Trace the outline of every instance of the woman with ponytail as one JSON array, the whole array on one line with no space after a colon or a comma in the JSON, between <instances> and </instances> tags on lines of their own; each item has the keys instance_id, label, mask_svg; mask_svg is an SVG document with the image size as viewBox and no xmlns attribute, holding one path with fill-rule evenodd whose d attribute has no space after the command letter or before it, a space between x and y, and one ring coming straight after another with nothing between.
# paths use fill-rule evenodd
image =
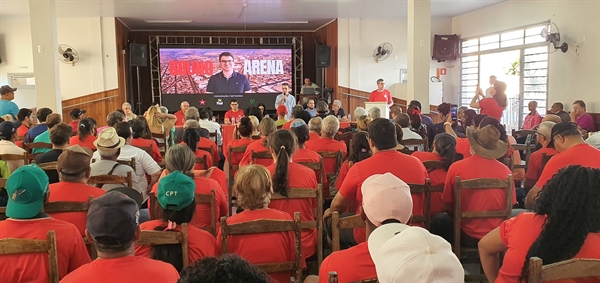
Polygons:
<instances>
[{"instance_id":1,"label":"woman with ponytail","mask_svg":"<svg viewBox=\"0 0 600 283\"><path fill-rule=\"evenodd\" d=\"M249 144L239 164L241 166L248 165L252 163L252 151L257 152L263 152L267 151L266 145L267 137L271 134L277 130L276 125L274 120L267 116L261 120L259 125L260 139L256 140ZM256 163L264 166L268 166L274 163L269 159L258 159Z\"/></svg>"},{"instance_id":2,"label":"woman with ponytail","mask_svg":"<svg viewBox=\"0 0 600 283\"><path fill-rule=\"evenodd\" d=\"M288 130L281 129L275 132L267 137L267 143L268 149L273 157L274 164L267 167L272 177L273 187L273 191L287 197L289 188L301 188L314 190L317 189L317 181L314 171L307 167L296 163L292 163L292 156L296 149L297 139L293 133ZM302 221L314 221L315 217L315 210L317 206L317 199L287 199L285 200L272 200L268 207L283 211L293 215L295 211L300 211ZM316 229L302 229L302 254L305 259L315 254L317 242L317 236Z\"/></svg>"},{"instance_id":3,"label":"woman with ponytail","mask_svg":"<svg viewBox=\"0 0 600 283\"><path fill-rule=\"evenodd\" d=\"M410 130L418 134L423 138L427 138L427 125L423 124L422 122L421 115L421 111L418 107L414 106L412 106L408 108L407 113L409 115L411 123L410 126Z\"/></svg>"},{"instance_id":4,"label":"woman with ponytail","mask_svg":"<svg viewBox=\"0 0 600 283\"><path fill-rule=\"evenodd\" d=\"M163 178L158 186L157 197L161 218L160 220L150 220L139 225L142 230L166 231L181 231L181 224L186 223L190 223L195 214L196 210L195 195L196 185L193 179L179 171L174 171ZM215 255L216 238L208 232L188 224L188 248L189 264L192 264L198 260ZM153 246L143 245L137 245L134 253L138 256L144 256L172 264L179 271L183 269L182 251L181 244L171 244L169 245L157 245Z\"/></svg>"},{"instance_id":5,"label":"woman with ponytail","mask_svg":"<svg viewBox=\"0 0 600 283\"><path fill-rule=\"evenodd\" d=\"M600 191L598 187L600 180L600 170L584 167L577 165L562 169L546 184L536 200L532 212L525 212L503 222L500 227L493 230L479 241L479 250L482 266L489 282L526 282L529 266L529 260L533 257L538 257L542 259L544 265L555 263L574 258L600 259ZM499 269L499 257L500 253L505 253L502 265ZM590 278L588 282L598 282L600 278Z\"/></svg>"},{"instance_id":6,"label":"woman with ponytail","mask_svg":"<svg viewBox=\"0 0 600 283\"><path fill-rule=\"evenodd\" d=\"M188 127L187 128L183 127L185 128L183 137L183 141L180 143L187 145L194 153L196 157L201 157L205 159L207 164L206 169L203 164L197 163L195 165L194 170L206 170L213 166L213 161L210 152L197 148L201 138L199 132L196 128Z\"/></svg>"},{"instance_id":7,"label":"woman with ponytail","mask_svg":"<svg viewBox=\"0 0 600 283\"><path fill-rule=\"evenodd\" d=\"M87 147L96 152L96 148L93 143L97 139L96 134L96 122L91 118L86 118L79 121L77 130L75 130L78 134L70 138L69 145L73 145L77 144L83 147Z\"/></svg>"},{"instance_id":8,"label":"woman with ponytail","mask_svg":"<svg viewBox=\"0 0 600 283\"><path fill-rule=\"evenodd\" d=\"M368 140L368 132L358 132L353 135L348 159L343 162L340 168L339 172L338 177L335 184L335 189L339 190L351 166L358 162L359 162L372 156L372 152Z\"/></svg>"},{"instance_id":9,"label":"woman with ponytail","mask_svg":"<svg viewBox=\"0 0 600 283\"><path fill-rule=\"evenodd\" d=\"M448 133L441 133L435 136L433 144L433 152L416 151L412 155L423 161L443 161L443 168L435 170L428 170L429 177L431 181L431 186L444 186L448 169L456 160L456 139ZM442 192L435 192L431 194L431 214L444 213L444 203L442 200Z\"/></svg>"}]
</instances>

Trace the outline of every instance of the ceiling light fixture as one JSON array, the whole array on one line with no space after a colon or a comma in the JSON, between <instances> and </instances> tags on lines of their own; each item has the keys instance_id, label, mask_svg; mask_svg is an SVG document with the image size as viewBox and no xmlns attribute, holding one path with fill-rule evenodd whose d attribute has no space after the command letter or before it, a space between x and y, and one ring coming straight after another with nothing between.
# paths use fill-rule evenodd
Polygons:
<instances>
[{"instance_id":1,"label":"ceiling light fixture","mask_svg":"<svg viewBox=\"0 0 600 283\"><path fill-rule=\"evenodd\" d=\"M310 22L306 21L264 21L264 23L271 24L307 24Z\"/></svg>"},{"instance_id":2,"label":"ceiling light fixture","mask_svg":"<svg viewBox=\"0 0 600 283\"><path fill-rule=\"evenodd\" d=\"M180 24L191 23L194 21L190 20L145 20L143 21L149 24Z\"/></svg>"}]
</instances>

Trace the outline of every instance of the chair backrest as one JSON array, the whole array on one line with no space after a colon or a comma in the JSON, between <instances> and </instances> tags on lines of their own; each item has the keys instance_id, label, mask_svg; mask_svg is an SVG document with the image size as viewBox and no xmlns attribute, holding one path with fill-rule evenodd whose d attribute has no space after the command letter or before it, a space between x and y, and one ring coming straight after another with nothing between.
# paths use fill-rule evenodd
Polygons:
<instances>
[{"instance_id":1,"label":"chair backrest","mask_svg":"<svg viewBox=\"0 0 600 283\"><path fill-rule=\"evenodd\" d=\"M33 142L35 143L31 143L23 144L23 148L27 151L26 152L30 154L34 148L41 148L52 149L52 145L51 143L37 142Z\"/></svg>"},{"instance_id":2,"label":"chair backrest","mask_svg":"<svg viewBox=\"0 0 600 283\"><path fill-rule=\"evenodd\" d=\"M203 170L207 170L209 168L208 165L207 158L204 156L198 157L200 156L196 156L195 159L195 164L201 164L203 166Z\"/></svg>"},{"instance_id":3,"label":"chair backrest","mask_svg":"<svg viewBox=\"0 0 600 283\"><path fill-rule=\"evenodd\" d=\"M295 235L295 250L296 256L294 261L288 262L261 264L253 264L263 271L267 273L283 272L288 271L295 271L295 276L296 282L301 282L302 272L301 228L301 217L299 212L294 212L294 221L284 220L260 219L231 225L227 224L226 217L221 217L222 245L222 253L224 254L228 253L228 241L227 237L230 235L256 234L293 231Z\"/></svg>"},{"instance_id":4,"label":"chair backrest","mask_svg":"<svg viewBox=\"0 0 600 283\"><path fill-rule=\"evenodd\" d=\"M50 202L44 205L44 212L49 213L53 213L76 212L87 212L89 208L90 204L94 197L90 195L87 202L60 201Z\"/></svg>"},{"instance_id":5,"label":"chair backrest","mask_svg":"<svg viewBox=\"0 0 600 283\"><path fill-rule=\"evenodd\" d=\"M532 143L528 141L524 144L513 144L511 145L515 151L515 154L520 154L517 152L524 151L525 153L525 160L524 164L514 165L515 170L516 169L527 169L527 165L529 164L529 158L534 148L534 144L532 144Z\"/></svg>"},{"instance_id":6,"label":"chair backrest","mask_svg":"<svg viewBox=\"0 0 600 283\"><path fill-rule=\"evenodd\" d=\"M148 146L132 145L135 147L139 148L143 150L147 153L152 156L152 147L151 143L153 142L149 142Z\"/></svg>"},{"instance_id":7,"label":"chair backrest","mask_svg":"<svg viewBox=\"0 0 600 283\"><path fill-rule=\"evenodd\" d=\"M187 267L189 265L188 242L188 224L184 222L181 226L181 232L175 231L162 231L142 230L140 234L140 239L135 243L138 245L149 245L153 246L158 245L181 244L182 251L182 255L183 267Z\"/></svg>"},{"instance_id":8,"label":"chair backrest","mask_svg":"<svg viewBox=\"0 0 600 283\"><path fill-rule=\"evenodd\" d=\"M26 239L10 238L0 239L0 255L30 254L33 253L48 253L49 283L59 283L58 253L57 250L56 235L54 230L47 231L47 240L42 240Z\"/></svg>"},{"instance_id":9,"label":"chair backrest","mask_svg":"<svg viewBox=\"0 0 600 283\"><path fill-rule=\"evenodd\" d=\"M535 130L518 130L512 129L511 135L516 139L517 138L521 136L525 136L537 134Z\"/></svg>"},{"instance_id":10,"label":"chair backrest","mask_svg":"<svg viewBox=\"0 0 600 283\"><path fill-rule=\"evenodd\" d=\"M500 179L482 178L466 180L461 180L460 176L456 176L455 182L454 203L454 251L458 258L460 258L460 243L461 227L460 229L461 220L467 218L501 218L508 219L511 217L512 209L513 178L512 174L508 174L507 179ZM506 204L503 210L475 211L467 211L463 212L461 206L461 193L463 189L483 190L486 189L497 189L500 188L504 188Z\"/></svg>"},{"instance_id":11,"label":"chair backrest","mask_svg":"<svg viewBox=\"0 0 600 283\"><path fill-rule=\"evenodd\" d=\"M336 211L332 213L332 223L331 221L332 229L332 251L336 251L340 250L340 230L342 229L365 228L366 226L365 222L361 219L360 215L355 215L342 218L339 217L339 212Z\"/></svg>"},{"instance_id":12,"label":"chair backrest","mask_svg":"<svg viewBox=\"0 0 600 283\"><path fill-rule=\"evenodd\" d=\"M46 163L41 163L37 164L42 170L47 171L52 171L50 170L56 171L57 169L57 162L44 162Z\"/></svg>"},{"instance_id":13,"label":"chair backrest","mask_svg":"<svg viewBox=\"0 0 600 283\"><path fill-rule=\"evenodd\" d=\"M319 184L323 185L324 178L325 174L324 169L324 161L322 157L321 158L319 162L298 162L298 164L300 164L310 168L310 169L314 170L317 175L319 182Z\"/></svg>"},{"instance_id":14,"label":"chair backrest","mask_svg":"<svg viewBox=\"0 0 600 283\"><path fill-rule=\"evenodd\" d=\"M151 133L151 137L157 141L160 153L161 152L166 152L167 148L167 137L163 134Z\"/></svg>"},{"instance_id":15,"label":"chair backrest","mask_svg":"<svg viewBox=\"0 0 600 283\"><path fill-rule=\"evenodd\" d=\"M117 160L118 163L130 166L135 172L136 168L136 163L135 158L132 157L130 160ZM93 162L95 162L94 160Z\"/></svg>"},{"instance_id":16,"label":"chair backrest","mask_svg":"<svg viewBox=\"0 0 600 283\"><path fill-rule=\"evenodd\" d=\"M255 140L260 140L261 138L261 136L257 135L256 136L254 135L250 137L252 138L250 139Z\"/></svg>"},{"instance_id":17,"label":"chair backrest","mask_svg":"<svg viewBox=\"0 0 600 283\"><path fill-rule=\"evenodd\" d=\"M6 187L7 178L0 178L0 189L2 189Z\"/></svg>"},{"instance_id":18,"label":"chair backrest","mask_svg":"<svg viewBox=\"0 0 600 283\"><path fill-rule=\"evenodd\" d=\"M126 184L127 187L130 188L132 187L132 173L128 171L126 176L114 175L99 175L91 176L88 180L87 184L97 186L101 188L103 185L108 184Z\"/></svg>"},{"instance_id":19,"label":"chair backrest","mask_svg":"<svg viewBox=\"0 0 600 283\"><path fill-rule=\"evenodd\" d=\"M427 139L406 139L401 142L401 144L405 146L405 148L411 149L411 147L413 151L425 150L427 145Z\"/></svg>"},{"instance_id":20,"label":"chair backrest","mask_svg":"<svg viewBox=\"0 0 600 283\"><path fill-rule=\"evenodd\" d=\"M428 172L432 172L432 171L440 169L444 169L444 162L442 161L435 160L432 160L428 161L423 161L423 163L425 167Z\"/></svg>"},{"instance_id":21,"label":"chair backrest","mask_svg":"<svg viewBox=\"0 0 600 283\"><path fill-rule=\"evenodd\" d=\"M244 146L234 146L236 147L230 146L228 148L227 160L228 168L228 178L228 197L229 211L232 212L232 208L233 204L232 200L233 188L234 175L235 173L239 168L239 162L238 164L234 164L232 163L233 157L232 157L234 153L239 153L243 154L246 151L247 145L242 145Z\"/></svg>"},{"instance_id":22,"label":"chair backrest","mask_svg":"<svg viewBox=\"0 0 600 283\"><path fill-rule=\"evenodd\" d=\"M253 149L251 152L252 162L252 164L255 164L255 159L272 159L271 153L267 151L255 152Z\"/></svg>"},{"instance_id":23,"label":"chair backrest","mask_svg":"<svg viewBox=\"0 0 600 283\"><path fill-rule=\"evenodd\" d=\"M210 194L195 194L195 200L196 204L209 204L210 206L210 210L211 216L210 214L211 223L210 227L208 227L202 228L205 230L209 232L214 236L216 236L217 232L216 217L217 219L216 212L216 202L215 191L211 190Z\"/></svg>"},{"instance_id":24,"label":"chair backrest","mask_svg":"<svg viewBox=\"0 0 600 283\"><path fill-rule=\"evenodd\" d=\"M22 153L24 154L0 154L0 160L7 161L22 161L25 163L23 164L28 164L28 154L26 153Z\"/></svg>"},{"instance_id":25,"label":"chair backrest","mask_svg":"<svg viewBox=\"0 0 600 283\"><path fill-rule=\"evenodd\" d=\"M316 216L314 221L309 221L301 222L301 229L317 229L317 256L318 266L320 266L323 259L323 222L322 218L323 214L323 204L322 185L318 184L316 190L309 189L303 188L289 188L287 192L288 196L286 197L278 193L273 193L270 200L300 199L304 199L317 198L317 211Z\"/></svg>"},{"instance_id":26,"label":"chair backrest","mask_svg":"<svg viewBox=\"0 0 600 283\"><path fill-rule=\"evenodd\" d=\"M214 152L214 151L212 147L199 147L196 149L207 151L212 157Z\"/></svg>"},{"instance_id":27,"label":"chair backrest","mask_svg":"<svg viewBox=\"0 0 600 283\"><path fill-rule=\"evenodd\" d=\"M426 177L425 184L408 184L410 188L411 195L422 195L424 200L423 213L422 215L412 215L412 223L423 223L424 227L428 230L430 229L431 215L430 210L431 212L431 193L429 189L431 182L429 178Z\"/></svg>"},{"instance_id":28,"label":"chair backrest","mask_svg":"<svg viewBox=\"0 0 600 283\"><path fill-rule=\"evenodd\" d=\"M519 153L515 151L513 155L512 155L509 157L505 157L500 160L502 160L501 162L508 167L511 171L511 173L514 169L515 168L514 163L514 154L518 154L520 154Z\"/></svg>"},{"instance_id":29,"label":"chair backrest","mask_svg":"<svg viewBox=\"0 0 600 283\"><path fill-rule=\"evenodd\" d=\"M401 149L397 149L397 151L407 155L412 155L412 153L413 153L417 150L412 150L407 148L406 146L405 148Z\"/></svg>"},{"instance_id":30,"label":"chair backrest","mask_svg":"<svg viewBox=\"0 0 600 283\"><path fill-rule=\"evenodd\" d=\"M322 151L316 152L321 156L324 164L326 159L334 159L335 161L335 166L333 172L329 172L325 167L324 169L325 173L326 171L325 177L328 178L332 177L336 172L338 172L343 162L343 154L344 154L342 150L338 151ZM329 184L332 186L335 184Z\"/></svg>"},{"instance_id":31,"label":"chair backrest","mask_svg":"<svg viewBox=\"0 0 600 283\"><path fill-rule=\"evenodd\" d=\"M551 158L554 155L547 155L546 153L542 153L542 154L541 168L542 172L548 162Z\"/></svg>"},{"instance_id":32,"label":"chair backrest","mask_svg":"<svg viewBox=\"0 0 600 283\"><path fill-rule=\"evenodd\" d=\"M587 259L579 258L571 259L547 265L543 265L543 260L537 257L533 257L529 259L528 278L527 283L539 283L548 281L577 279L597 277L600 277L600 259Z\"/></svg>"}]
</instances>

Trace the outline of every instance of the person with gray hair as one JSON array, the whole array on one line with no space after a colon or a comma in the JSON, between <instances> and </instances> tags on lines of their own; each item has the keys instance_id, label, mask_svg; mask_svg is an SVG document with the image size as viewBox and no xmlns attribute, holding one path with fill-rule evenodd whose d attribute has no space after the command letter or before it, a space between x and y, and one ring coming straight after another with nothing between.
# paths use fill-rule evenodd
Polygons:
<instances>
[{"instance_id":1,"label":"person with gray hair","mask_svg":"<svg viewBox=\"0 0 600 283\"><path fill-rule=\"evenodd\" d=\"M539 179L543 170L542 162L542 158L543 154L551 156L558 152L553 148L549 148L548 145L552 139L551 135L552 129L556 123L549 121L545 121L540 124L536 131L536 143L542 146L542 148L532 153L529 158L525 179L524 188L527 191L531 189Z\"/></svg>"},{"instance_id":2,"label":"person with gray hair","mask_svg":"<svg viewBox=\"0 0 600 283\"><path fill-rule=\"evenodd\" d=\"M367 112L369 112L369 116L372 120L373 119L381 118L381 110L377 107L373 107Z\"/></svg>"},{"instance_id":3,"label":"person with gray hair","mask_svg":"<svg viewBox=\"0 0 600 283\"><path fill-rule=\"evenodd\" d=\"M367 112L365 108L361 107L357 107L354 111L353 115L354 115L355 120L359 118L358 117L365 115L366 117L367 113Z\"/></svg>"},{"instance_id":4,"label":"person with gray hair","mask_svg":"<svg viewBox=\"0 0 600 283\"><path fill-rule=\"evenodd\" d=\"M128 173L131 173L132 179L132 188L142 188L139 182L134 169L129 166L117 162L119 155L120 155L122 146L126 144L123 138L114 139L119 141L116 147L106 147L101 145L106 144L106 139L110 139L110 135L116 135L116 132L113 128L106 131L103 131L95 143L100 145L97 149L100 159L90 165L91 169L91 176L105 175L124 176L126 177ZM116 188L123 187L127 187L127 184L94 184L92 185L107 191ZM141 196L143 192L139 191L138 192Z\"/></svg>"},{"instance_id":5,"label":"person with gray hair","mask_svg":"<svg viewBox=\"0 0 600 283\"><path fill-rule=\"evenodd\" d=\"M316 106L317 114L316 116L323 118L328 117L326 116L330 115L330 111L327 102L323 101L319 101Z\"/></svg>"},{"instance_id":6,"label":"person with gray hair","mask_svg":"<svg viewBox=\"0 0 600 283\"><path fill-rule=\"evenodd\" d=\"M311 118L308 124L309 133L310 137L309 140L315 140L320 138L322 129L322 123L323 119L320 117L315 117Z\"/></svg>"},{"instance_id":7,"label":"person with gray hair","mask_svg":"<svg viewBox=\"0 0 600 283\"><path fill-rule=\"evenodd\" d=\"M340 100L334 100L332 104L331 110L330 114L336 117L342 121L347 121L348 119L344 110L342 107L342 104Z\"/></svg>"},{"instance_id":8,"label":"person with gray hair","mask_svg":"<svg viewBox=\"0 0 600 283\"><path fill-rule=\"evenodd\" d=\"M124 114L119 111L113 111L107 115L107 126L104 126L97 128L96 133L97 135L103 130L109 127L113 127L117 124L126 120L125 114Z\"/></svg>"},{"instance_id":9,"label":"person with gray hair","mask_svg":"<svg viewBox=\"0 0 600 283\"><path fill-rule=\"evenodd\" d=\"M340 126L339 120L334 117L329 117L329 116L324 119L323 120L321 124L321 137L324 138L333 138L338 131Z\"/></svg>"},{"instance_id":10,"label":"person with gray hair","mask_svg":"<svg viewBox=\"0 0 600 283\"><path fill-rule=\"evenodd\" d=\"M199 121L199 111L195 106L194 108L193 106L188 108L185 112L185 114L184 118L186 122L184 124L191 120L195 121ZM183 140L184 128L180 127L177 127L175 131L175 142L178 143L182 141ZM207 137L209 135L208 130L204 129L203 133L204 132L205 132ZM195 128L202 128L199 126ZM205 136L202 133L201 134L201 136Z\"/></svg>"},{"instance_id":11,"label":"person with gray hair","mask_svg":"<svg viewBox=\"0 0 600 283\"><path fill-rule=\"evenodd\" d=\"M125 119L126 121L130 121L138 116L132 112L132 108L130 103L126 102L125 101L122 105L122 109L125 114Z\"/></svg>"}]
</instances>

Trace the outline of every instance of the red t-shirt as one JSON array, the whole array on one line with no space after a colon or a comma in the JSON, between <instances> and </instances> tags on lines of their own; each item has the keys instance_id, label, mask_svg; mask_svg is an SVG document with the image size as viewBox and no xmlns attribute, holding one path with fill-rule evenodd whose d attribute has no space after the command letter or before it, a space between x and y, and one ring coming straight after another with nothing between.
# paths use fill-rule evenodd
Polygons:
<instances>
[{"instance_id":1,"label":"red t-shirt","mask_svg":"<svg viewBox=\"0 0 600 283\"><path fill-rule=\"evenodd\" d=\"M140 256L126 256L122 257L109 259L97 259L81 267L64 278L60 283L71 283L90 282L90 280L98 280L103 282L122 283L136 282L153 283L176 282L179 278L179 274L175 268L170 264L162 261L155 260Z\"/></svg>"},{"instance_id":2,"label":"red t-shirt","mask_svg":"<svg viewBox=\"0 0 600 283\"><path fill-rule=\"evenodd\" d=\"M311 139L305 143L305 147L310 150L317 152L327 151L332 152L338 152L342 149L343 153L342 159L345 159L347 154L347 148L345 143L341 141L337 141L332 138L319 138L317 139ZM335 159L331 158L325 158L324 163L325 173L331 173L338 169L336 167L336 163ZM329 181L325 178L323 186L324 197L329 197Z\"/></svg>"},{"instance_id":3,"label":"red t-shirt","mask_svg":"<svg viewBox=\"0 0 600 283\"><path fill-rule=\"evenodd\" d=\"M261 139L253 141L253 142L249 144L239 164L241 166L252 164L252 151L256 152L255 153L268 151L266 147L262 145L262 142L267 139L265 138L261 138ZM254 164L259 164L264 166L268 166L272 164L273 164L273 160L271 159L256 159Z\"/></svg>"},{"instance_id":4,"label":"red t-shirt","mask_svg":"<svg viewBox=\"0 0 600 283\"><path fill-rule=\"evenodd\" d=\"M184 125L186 120L185 119L185 113L180 110L180 111L175 112L174 114L177 118L176 123L175 121L175 126L182 126Z\"/></svg>"},{"instance_id":5,"label":"red t-shirt","mask_svg":"<svg viewBox=\"0 0 600 283\"><path fill-rule=\"evenodd\" d=\"M277 209L286 212L292 216L293 216L294 212L301 212L301 221L315 221L313 210L317 208L317 202L316 197L312 199L299 199L277 200L270 200L269 208ZM317 190L317 180L311 169L302 165L289 162L288 165L288 183L290 188L304 188L313 190ZM315 254L317 242L317 236L316 229L302 229L302 254L305 259ZM276 164L267 167L272 176L275 174Z\"/></svg>"},{"instance_id":6,"label":"red t-shirt","mask_svg":"<svg viewBox=\"0 0 600 283\"><path fill-rule=\"evenodd\" d=\"M392 96L390 92L386 89L382 90L384 91L380 91L376 90L372 91L369 98L369 102L385 102L389 104L393 103L392 102Z\"/></svg>"},{"instance_id":7,"label":"red t-shirt","mask_svg":"<svg viewBox=\"0 0 600 283\"><path fill-rule=\"evenodd\" d=\"M304 148L299 148L293 153L292 158L293 162L297 163L300 162L320 162L321 158L321 156L316 152L315 151Z\"/></svg>"},{"instance_id":8,"label":"red t-shirt","mask_svg":"<svg viewBox=\"0 0 600 283\"><path fill-rule=\"evenodd\" d=\"M95 152L96 148L94 144L94 142L97 138L96 136L90 135L89 134L85 136L83 140L80 139L78 135L73 136L70 138L69 145L80 145L81 147L85 147L89 148Z\"/></svg>"},{"instance_id":9,"label":"red t-shirt","mask_svg":"<svg viewBox=\"0 0 600 283\"><path fill-rule=\"evenodd\" d=\"M570 165L580 165L584 167L596 168L600 169L600 150L597 149L586 143L581 143L583 144L576 145L564 151L553 156L546 165L536 185L537 187L542 188L560 169L568 167Z\"/></svg>"},{"instance_id":10,"label":"red t-shirt","mask_svg":"<svg viewBox=\"0 0 600 283\"><path fill-rule=\"evenodd\" d=\"M139 138L132 138L131 141L131 145L134 146L141 146L146 147L150 146L152 151L151 156L154 160L158 163L162 162L163 159L160 150L156 141L155 140Z\"/></svg>"},{"instance_id":11,"label":"red t-shirt","mask_svg":"<svg viewBox=\"0 0 600 283\"><path fill-rule=\"evenodd\" d=\"M308 138L307 142L310 141L314 142L320 139L321 138L319 134L314 133L310 132L309 135L309 140Z\"/></svg>"},{"instance_id":12,"label":"red t-shirt","mask_svg":"<svg viewBox=\"0 0 600 283\"><path fill-rule=\"evenodd\" d=\"M219 221L220 217L228 215L229 207L227 198L223 192L218 182L210 178L196 177L194 180L196 184L195 194L209 194L213 189L215 192L216 214L216 222L218 228L219 226ZM211 226L211 217L210 204L198 204L196 207L196 211L194 216L189 224L201 229L206 228ZM156 195L161 179L152 186L152 192ZM152 206L149 201L149 210Z\"/></svg>"},{"instance_id":13,"label":"red t-shirt","mask_svg":"<svg viewBox=\"0 0 600 283\"><path fill-rule=\"evenodd\" d=\"M56 233L58 259L59 279L63 277L81 266L90 262L90 258L82 237L76 227L72 224L59 220L48 217L42 218L22 220L18 219L8 219L0 222L0 239L12 238L47 240L47 231L54 230ZM31 254L9 255L0 256L0 274L2 274L0 281L5 282L14 282L45 283L49 282L48 257L47 253L35 253Z\"/></svg>"},{"instance_id":14,"label":"red t-shirt","mask_svg":"<svg viewBox=\"0 0 600 283\"><path fill-rule=\"evenodd\" d=\"M334 252L324 259L319 271L319 283L328 283L328 272L335 271L338 275L338 282L352 282L375 278L377 277L375 266L368 250L368 246L367 242L362 242L355 246L348 249Z\"/></svg>"},{"instance_id":15,"label":"red t-shirt","mask_svg":"<svg viewBox=\"0 0 600 283\"><path fill-rule=\"evenodd\" d=\"M505 108L506 107L501 107L498 103L494 98L484 98L479 102L480 110L480 114L487 114L487 115L495 118L499 121L501 120L502 114Z\"/></svg>"},{"instance_id":16,"label":"red t-shirt","mask_svg":"<svg viewBox=\"0 0 600 283\"><path fill-rule=\"evenodd\" d=\"M80 121L78 120L76 120L69 123L70 127L71 126L73 134L76 135L78 134L78 126Z\"/></svg>"},{"instance_id":17,"label":"red t-shirt","mask_svg":"<svg viewBox=\"0 0 600 283\"><path fill-rule=\"evenodd\" d=\"M215 256L215 252L216 240L214 236L208 232L189 225L188 228L188 252L190 265L197 261L206 257ZM152 256L152 250L150 245L137 245L135 248L135 255L151 258ZM161 225L166 227L167 223L160 220L152 220L140 224L141 230L152 230ZM179 224L175 230L177 231L181 231L181 227Z\"/></svg>"},{"instance_id":18,"label":"red t-shirt","mask_svg":"<svg viewBox=\"0 0 600 283\"><path fill-rule=\"evenodd\" d=\"M457 138L456 141L457 142L456 147L456 152L463 155L463 158L466 158L471 156L470 149L470 144L468 138Z\"/></svg>"},{"instance_id":19,"label":"red t-shirt","mask_svg":"<svg viewBox=\"0 0 600 283\"><path fill-rule=\"evenodd\" d=\"M460 176L462 180L467 180L481 178L506 179L508 175L512 173L507 166L496 160L486 159L478 155L474 155L469 158L458 161L451 165L448 171L442 198L445 203L454 203L455 180L456 176ZM504 210L506 207L506 197L504 188L498 188L496 189L487 189L483 190L467 189L461 191L461 208L463 212L468 211L481 211ZM499 226L504 219L500 218L487 218L485 219L463 219L461 222L461 229L469 236L476 239L480 239L492 230ZM516 203L516 195L513 183L512 186L512 204Z\"/></svg>"},{"instance_id":20,"label":"red t-shirt","mask_svg":"<svg viewBox=\"0 0 600 283\"><path fill-rule=\"evenodd\" d=\"M431 192L431 200L430 211L431 215L444 212L444 203L442 199L442 192ZM444 186L446 179L447 171L443 169L438 169L436 170L428 171L428 175L430 179L432 186ZM416 157L423 162L426 161L442 161L441 155L430 152L417 151L411 154Z\"/></svg>"},{"instance_id":21,"label":"red t-shirt","mask_svg":"<svg viewBox=\"0 0 600 283\"><path fill-rule=\"evenodd\" d=\"M243 110L239 109L235 112L232 110L230 110L225 113L225 119L229 119L230 120L232 124L236 124L238 122L244 117L245 117L244 112Z\"/></svg>"},{"instance_id":22,"label":"red t-shirt","mask_svg":"<svg viewBox=\"0 0 600 283\"><path fill-rule=\"evenodd\" d=\"M537 181L540 177L542 173L542 155L545 154L549 156L552 156L558 153L557 152L556 149L544 147L534 152L530 155L529 160L527 166L526 179Z\"/></svg>"},{"instance_id":23,"label":"red t-shirt","mask_svg":"<svg viewBox=\"0 0 600 283\"><path fill-rule=\"evenodd\" d=\"M241 139L233 140L229 142L229 146L224 148L224 154L227 160L228 156L229 152L229 147L232 147L247 146L253 142L255 141L249 138L243 138ZM232 153L232 160L228 160L229 161L231 165L239 165L240 162L244 155L244 153Z\"/></svg>"},{"instance_id":24,"label":"red t-shirt","mask_svg":"<svg viewBox=\"0 0 600 283\"><path fill-rule=\"evenodd\" d=\"M199 142L198 143L198 147L207 148L212 148L213 152L212 157L213 163L217 163L220 161L220 157L217 145L216 144L213 140L206 138L200 138Z\"/></svg>"},{"instance_id":25,"label":"red t-shirt","mask_svg":"<svg viewBox=\"0 0 600 283\"><path fill-rule=\"evenodd\" d=\"M291 125L293 121L293 119L290 120L281 127L284 129L290 130L291 129Z\"/></svg>"},{"instance_id":26,"label":"red t-shirt","mask_svg":"<svg viewBox=\"0 0 600 283\"><path fill-rule=\"evenodd\" d=\"M358 204L362 204L362 193L361 186L365 179L375 174L383 174L389 172L409 184L424 184L428 174L422 162L415 157L403 154L393 149L379 152L368 158L356 163L349 169L348 173L341 186L339 193L347 200L356 202ZM423 207L424 201L424 195L420 194L413 194L413 215L423 215L424 211ZM365 242L366 237L364 228L354 229L354 238L357 243ZM402 166L382 166L385 164L402 164ZM359 212L360 205L356 205L356 213Z\"/></svg>"},{"instance_id":27,"label":"red t-shirt","mask_svg":"<svg viewBox=\"0 0 600 283\"><path fill-rule=\"evenodd\" d=\"M347 175L349 168L349 161L347 160L345 160L342 164L340 168L340 170L338 174L338 177L335 184L334 183L334 187L338 190L340 189L343 182Z\"/></svg>"},{"instance_id":28,"label":"red t-shirt","mask_svg":"<svg viewBox=\"0 0 600 283\"><path fill-rule=\"evenodd\" d=\"M196 149L195 154L196 157L204 157L206 160L207 168L204 168L204 165L199 163L196 163L194 169L195 170L206 170L211 167L213 166L212 156L211 156L209 152L204 150L198 149Z\"/></svg>"},{"instance_id":29,"label":"red t-shirt","mask_svg":"<svg viewBox=\"0 0 600 283\"><path fill-rule=\"evenodd\" d=\"M539 215L529 212L524 212L511 219L505 221L499 226L501 240L507 248L502 265L497 278L496 283L517 283L521 274L528 251L532 245L540 235L545 221L547 217L544 215ZM600 259L600 235L596 233L589 233L586 238L582 246L573 258ZM551 281L554 282L573 282L571 279L564 281ZM599 277L593 282L598 282Z\"/></svg>"},{"instance_id":30,"label":"red t-shirt","mask_svg":"<svg viewBox=\"0 0 600 283\"><path fill-rule=\"evenodd\" d=\"M256 234L239 235L227 236L228 247L227 251L238 255L253 264L295 261L295 237L292 231L280 232ZM242 223L259 219L290 220L294 220L288 213L274 209L248 210L227 218L227 223L230 224ZM269 275L274 282L281 283L291 283L290 278L295 274L292 272L281 272L279 273L270 273ZM222 249L222 234L220 229L217 236L217 253L221 255Z\"/></svg>"},{"instance_id":31,"label":"red t-shirt","mask_svg":"<svg viewBox=\"0 0 600 283\"><path fill-rule=\"evenodd\" d=\"M218 182L224 194L226 199L228 198L228 185L225 172L218 168L214 167L212 170L212 172L208 177ZM203 174L207 171L205 170L194 170L194 173L196 177L203 177Z\"/></svg>"},{"instance_id":32,"label":"red t-shirt","mask_svg":"<svg viewBox=\"0 0 600 283\"><path fill-rule=\"evenodd\" d=\"M88 197L92 195L95 199L101 196L106 192L104 190L99 188L80 183L65 182L54 183L49 185L49 202L65 201L82 202L88 202ZM80 232L81 237L85 236L86 222L87 212L64 212L62 213L51 213L50 215L54 218L74 224Z\"/></svg>"},{"instance_id":33,"label":"red t-shirt","mask_svg":"<svg viewBox=\"0 0 600 283\"><path fill-rule=\"evenodd\" d=\"M19 137L25 137L26 134L29 129L28 127L23 124L18 128L17 129L17 133Z\"/></svg>"}]
</instances>

